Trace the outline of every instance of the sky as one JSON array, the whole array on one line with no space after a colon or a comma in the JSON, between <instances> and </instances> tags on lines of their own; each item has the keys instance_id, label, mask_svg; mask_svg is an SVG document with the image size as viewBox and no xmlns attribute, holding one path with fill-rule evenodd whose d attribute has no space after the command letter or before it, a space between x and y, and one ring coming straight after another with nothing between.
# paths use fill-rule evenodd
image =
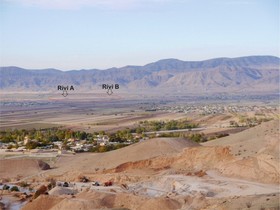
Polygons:
<instances>
[{"instance_id":1,"label":"sky","mask_svg":"<svg viewBox=\"0 0 280 210\"><path fill-rule=\"evenodd\" d=\"M280 52L279 31L279 0L0 0L0 66L17 66L31 69L54 68L62 70L85 69L104 69L112 67L120 67L128 65L143 65L163 59L174 58L187 61L202 60L220 57L236 57L252 55L270 55L279 56Z\"/></svg>"}]
</instances>

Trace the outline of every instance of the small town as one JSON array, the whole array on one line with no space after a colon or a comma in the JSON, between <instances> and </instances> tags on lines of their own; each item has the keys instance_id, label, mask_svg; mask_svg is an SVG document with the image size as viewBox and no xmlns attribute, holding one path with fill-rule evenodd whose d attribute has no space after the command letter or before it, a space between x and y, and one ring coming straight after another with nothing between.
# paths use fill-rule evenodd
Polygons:
<instances>
[{"instance_id":1,"label":"small town","mask_svg":"<svg viewBox=\"0 0 280 210\"><path fill-rule=\"evenodd\" d=\"M132 139L126 139L117 137L118 141L114 141L117 139L113 139L116 135L111 135L110 137L103 132L99 132L101 133L92 135L88 133L82 132L72 132L77 135L75 135L69 138L65 138L61 139L56 135L49 136L47 140L29 135L24 136L24 139L21 141L19 136L15 139L8 140L1 136L0 149L6 152L22 152L23 154L27 152L35 153L50 152L56 152L59 154L67 153L90 152L104 152L116 149L118 149L136 142L140 140L138 135L134 136L130 135L128 136ZM43 133L50 130L46 129L40 132ZM56 129L49 129L52 130L56 130L56 132L63 132ZM40 131L36 131L37 135Z\"/></svg>"},{"instance_id":2,"label":"small town","mask_svg":"<svg viewBox=\"0 0 280 210\"><path fill-rule=\"evenodd\" d=\"M165 106L167 105L161 106L163 105L155 105L151 108L147 109L147 110L172 112L173 113L198 113L202 115L222 114L227 113L238 113L238 114L242 113L253 112L260 113L263 111L267 111L271 110L272 111L276 111L278 107L274 106L268 106L248 105L237 105L209 104L186 104L188 105Z\"/></svg>"}]
</instances>

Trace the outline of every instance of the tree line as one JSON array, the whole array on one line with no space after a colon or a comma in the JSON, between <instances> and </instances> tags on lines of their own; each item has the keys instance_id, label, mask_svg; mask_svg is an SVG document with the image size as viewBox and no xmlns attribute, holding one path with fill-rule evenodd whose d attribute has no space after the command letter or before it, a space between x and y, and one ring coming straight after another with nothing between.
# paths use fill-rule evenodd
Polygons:
<instances>
[{"instance_id":1,"label":"tree line","mask_svg":"<svg viewBox=\"0 0 280 210\"><path fill-rule=\"evenodd\" d=\"M14 143L18 142L23 141L26 136L29 139L34 139L46 144L51 143L57 141L63 141L68 139L73 138L80 140L85 140L93 142L97 135L103 136L106 135L108 136L111 142L125 142L129 139L132 139L133 137L130 129L126 129L117 131L118 132L108 134L104 131L90 133L83 131L76 131L69 129L63 129L56 127L52 128L40 129L33 129L29 130L23 129L16 129L8 131L0 131L0 141L4 143L14 142Z\"/></svg>"},{"instance_id":2,"label":"tree line","mask_svg":"<svg viewBox=\"0 0 280 210\"><path fill-rule=\"evenodd\" d=\"M178 120L162 121L157 120L149 121L140 121L137 128L133 130L139 134L145 132L159 131L166 130L170 130L189 129L196 128L200 125L197 123L191 123L186 119L182 120Z\"/></svg>"}]
</instances>

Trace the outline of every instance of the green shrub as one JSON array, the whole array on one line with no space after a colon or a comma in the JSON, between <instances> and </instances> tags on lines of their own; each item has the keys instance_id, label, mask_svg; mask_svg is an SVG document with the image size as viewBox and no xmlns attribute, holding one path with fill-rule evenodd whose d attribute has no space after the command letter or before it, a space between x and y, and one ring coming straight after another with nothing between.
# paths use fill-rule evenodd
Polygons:
<instances>
[{"instance_id":1,"label":"green shrub","mask_svg":"<svg viewBox=\"0 0 280 210\"><path fill-rule=\"evenodd\" d=\"M18 193L19 189L17 186L12 186L14 187L11 187L10 191L17 191Z\"/></svg>"},{"instance_id":2,"label":"green shrub","mask_svg":"<svg viewBox=\"0 0 280 210\"><path fill-rule=\"evenodd\" d=\"M5 190L9 190L10 188L10 186L6 185L4 185L2 189Z\"/></svg>"}]
</instances>

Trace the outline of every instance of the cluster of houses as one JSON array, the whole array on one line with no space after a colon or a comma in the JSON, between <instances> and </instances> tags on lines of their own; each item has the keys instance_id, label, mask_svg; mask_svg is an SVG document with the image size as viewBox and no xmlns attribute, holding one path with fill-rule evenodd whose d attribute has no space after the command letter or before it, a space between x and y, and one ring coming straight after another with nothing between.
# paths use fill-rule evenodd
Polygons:
<instances>
[{"instance_id":1,"label":"cluster of houses","mask_svg":"<svg viewBox=\"0 0 280 210\"><path fill-rule=\"evenodd\" d=\"M76 138L70 138L67 140L66 147L70 150L74 152L86 152L90 151L93 147L98 146L102 146L119 144L119 142L109 142L110 138L106 135L98 135L93 139L95 143L95 144L90 143L86 140L80 140ZM29 142L37 142L39 141L35 139L31 139L27 136L26 136L23 141L21 141L17 142L17 144L13 142L5 143L0 142L0 149L4 149L8 152L22 152L27 151L26 146ZM39 147L35 148L41 152L49 150L56 151L60 154L61 154L65 151L63 147L63 142L61 141L56 141L49 145L41 146L37 146ZM131 144L131 141L128 141L127 144Z\"/></svg>"}]
</instances>

